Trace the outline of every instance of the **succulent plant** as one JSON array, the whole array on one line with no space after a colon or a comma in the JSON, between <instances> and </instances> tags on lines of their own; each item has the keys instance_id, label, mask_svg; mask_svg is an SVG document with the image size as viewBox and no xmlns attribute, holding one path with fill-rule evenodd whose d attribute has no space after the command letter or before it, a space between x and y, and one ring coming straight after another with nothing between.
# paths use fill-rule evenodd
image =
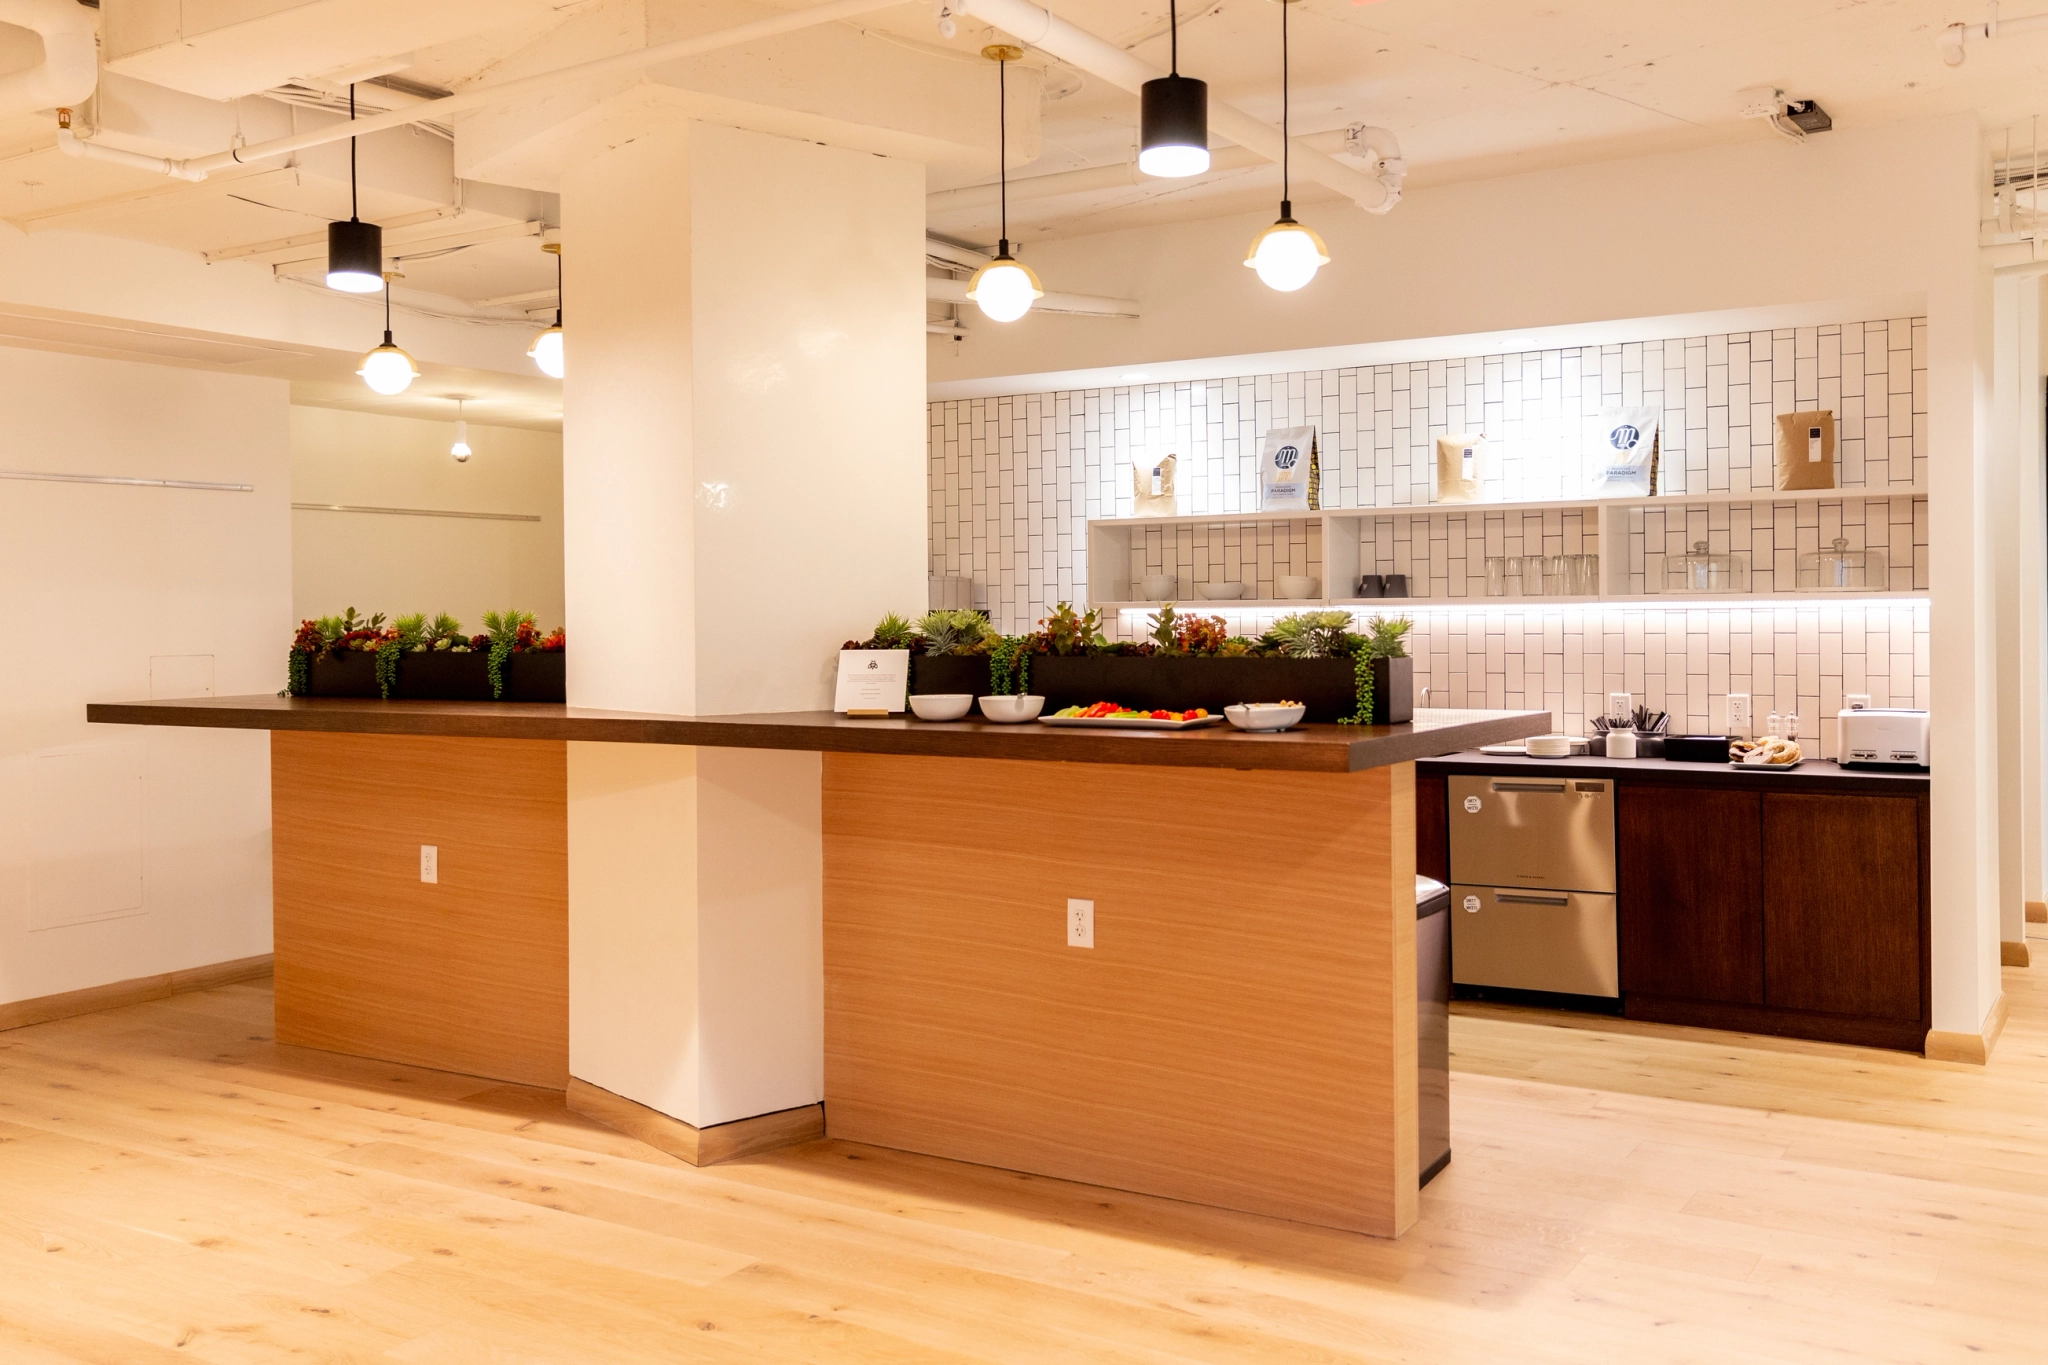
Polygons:
<instances>
[{"instance_id":1,"label":"succulent plant","mask_svg":"<svg viewBox=\"0 0 2048 1365\"><path fill-rule=\"evenodd\" d=\"M921 618L915 628L923 643L923 652L928 656L974 653L980 644L998 637L982 613L968 609L934 609Z\"/></svg>"},{"instance_id":2,"label":"succulent plant","mask_svg":"<svg viewBox=\"0 0 2048 1365\"><path fill-rule=\"evenodd\" d=\"M1321 658L1354 652L1355 639L1348 633L1352 620L1350 613L1339 610L1319 610L1289 614L1277 620L1262 642L1289 658Z\"/></svg>"}]
</instances>

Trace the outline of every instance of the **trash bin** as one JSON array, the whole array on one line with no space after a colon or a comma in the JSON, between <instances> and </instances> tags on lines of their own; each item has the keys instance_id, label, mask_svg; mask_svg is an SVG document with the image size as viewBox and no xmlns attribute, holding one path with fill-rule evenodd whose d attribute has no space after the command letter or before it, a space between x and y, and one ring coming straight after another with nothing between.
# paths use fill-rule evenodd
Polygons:
<instances>
[{"instance_id":1,"label":"trash bin","mask_svg":"<svg viewBox=\"0 0 2048 1365\"><path fill-rule=\"evenodd\" d=\"M1424 1186L1448 1164L1451 1156L1449 1110L1449 1006L1451 995L1450 937L1450 890L1445 884L1420 874L1416 878L1417 1039L1418 1043L1418 1154L1419 1184Z\"/></svg>"}]
</instances>

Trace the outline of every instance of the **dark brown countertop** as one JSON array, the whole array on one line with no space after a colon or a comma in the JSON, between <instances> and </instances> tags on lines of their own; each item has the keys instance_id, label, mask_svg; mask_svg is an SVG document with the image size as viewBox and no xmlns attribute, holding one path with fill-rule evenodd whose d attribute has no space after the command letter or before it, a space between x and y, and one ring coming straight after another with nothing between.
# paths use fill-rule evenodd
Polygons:
<instances>
[{"instance_id":1,"label":"dark brown countertop","mask_svg":"<svg viewBox=\"0 0 2048 1365\"><path fill-rule=\"evenodd\" d=\"M1428 758L1418 763L1418 773L1520 776L1535 770L1564 770L1669 785L1706 786L1749 785L1761 790L1828 791L1856 791L1871 794L1919 794L1929 791L1928 772L1842 768L1832 760L1808 759L1794 770L1778 772L1744 769L1722 764L1674 762L1661 758L1610 759L1599 755L1550 760L1466 752Z\"/></svg>"},{"instance_id":2,"label":"dark brown countertop","mask_svg":"<svg viewBox=\"0 0 2048 1365\"><path fill-rule=\"evenodd\" d=\"M1058 728L1036 724L998 725L979 720L929 724L912 718L852 719L828 711L694 717L605 711L563 705L246 696L88 704L87 719L93 723L406 735L589 741L1199 767L1344 772L1394 764L1549 732L1549 712L1460 712L1456 724L1378 726L1304 725L1279 734L1250 734L1223 726L1181 732Z\"/></svg>"}]
</instances>

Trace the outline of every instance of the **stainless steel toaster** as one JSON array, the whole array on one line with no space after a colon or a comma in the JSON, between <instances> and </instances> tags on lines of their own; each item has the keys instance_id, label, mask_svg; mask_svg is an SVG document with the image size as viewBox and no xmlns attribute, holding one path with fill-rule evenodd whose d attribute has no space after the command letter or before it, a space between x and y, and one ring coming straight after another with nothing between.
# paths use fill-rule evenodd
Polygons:
<instances>
[{"instance_id":1,"label":"stainless steel toaster","mask_svg":"<svg viewBox=\"0 0 2048 1365\"><path fill-rule=\"evenodd\" d=\"M1929 714L1926 710L1863 708L1838 711L1839 761L1843 767L1929 767Z\"/></svg>"}]
</instances>

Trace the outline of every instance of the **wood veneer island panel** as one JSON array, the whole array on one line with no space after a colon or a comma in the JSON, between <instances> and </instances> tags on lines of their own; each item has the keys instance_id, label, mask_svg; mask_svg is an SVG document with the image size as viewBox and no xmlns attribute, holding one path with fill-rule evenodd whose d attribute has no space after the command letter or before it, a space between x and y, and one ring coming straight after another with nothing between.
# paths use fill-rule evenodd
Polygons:
<instances>
[{"instance_id":1,"label":"wood veneer island panel","mask_svg":"<svg viewBox=\"0 0 2048 1365\"><path fill-rule=\"evenodd\" d=\"M284 733L271 740L276 1029L279 1042L559 1089L568 1083L566 746L562 743L414 736ZM420 881L420 845L439 849L438 882Z\"/></svg>"},{"instance_id":2,"label":"wood veneer island panel","mask_svg":"<svg viewBox=\"0 0 2048 1365\"><path fill-rule=\"evenodd\" d=\"M1349 774L1206 771L833 754L825 759L826 1110L831 1136L1392 1237L1414 1221L1417 1195L1413 765ZM1094 900L1094 948L1067 947L1063 913L1069 896Z\"/></svg>"}]
</instances>

